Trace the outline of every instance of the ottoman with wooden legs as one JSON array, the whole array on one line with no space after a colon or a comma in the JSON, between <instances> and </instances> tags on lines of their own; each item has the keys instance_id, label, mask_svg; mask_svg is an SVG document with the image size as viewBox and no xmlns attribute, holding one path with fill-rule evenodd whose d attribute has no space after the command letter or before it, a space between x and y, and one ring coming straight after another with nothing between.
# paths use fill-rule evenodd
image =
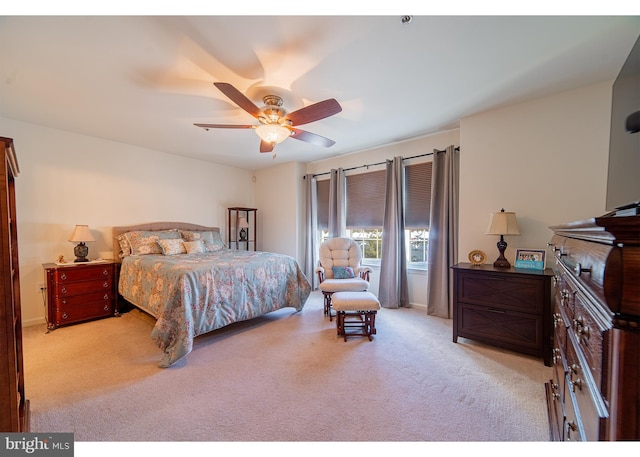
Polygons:
<instances>
[{"instance_id":1,"label":"ottoman with wooden legs","mask_svg":"<svg viewBox=\"0 0 640 457\"><path fill-rule=\"evenodd\" d=\"M380 308L380 304L376 296L370 292L364 291L357 292L353 291L347 292L335 292L332 296L332 306L336 313L337 334L344 337L345 342L348 336L366 336L372 341L372 335L376 334L375 321L377 312Z\"/></svg>"}]
</instances>

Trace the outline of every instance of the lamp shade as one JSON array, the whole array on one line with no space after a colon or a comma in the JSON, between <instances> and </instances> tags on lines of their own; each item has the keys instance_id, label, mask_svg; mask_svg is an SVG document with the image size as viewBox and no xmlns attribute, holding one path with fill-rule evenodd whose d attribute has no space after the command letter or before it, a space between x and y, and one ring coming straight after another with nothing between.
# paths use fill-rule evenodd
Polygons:
<instances>
[{"instance_id":1,"label":"lamp shade","mask_svg":"<svg viewBox=\"0 0 640 457\"><path fill-rule=\"evenodd\" d=\"M87 225L76 225L75 228L68 241L73 242L96 242L90 231Z\"/></svg>"},{"instance_id":2,"label":"lamp shade","mask_svg":"<svg viewBox=\"0 0 640 457\"><path fill-rule=\"evenodd\" d=\"M238 223L238 227L241 228L248 228L249 226L249 224L246 218L247 217L240 217Z\"/></svg>"},{"instance_id":3,"label":"lamp shade","mask_svg":"<svg viewBox=\"0 0 640 457\"><path fill-rule=\"evenodd\" d=\"M504 209L500 212L492 213L490 223L486 233L488 235L520 235L520 233L517 222L516 215L514 212L505 212Z\"/></svg>"}]
</instances>

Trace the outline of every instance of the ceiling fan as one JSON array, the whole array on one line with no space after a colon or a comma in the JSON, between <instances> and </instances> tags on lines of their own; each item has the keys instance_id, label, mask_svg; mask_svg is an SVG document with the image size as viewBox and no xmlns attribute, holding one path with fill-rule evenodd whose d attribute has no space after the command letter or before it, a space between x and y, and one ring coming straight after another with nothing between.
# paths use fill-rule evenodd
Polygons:
<instances>
[{"instance_id":1,"label":"ceiling fan","mask_svg":"<svg viewBox=\"0 0 640 457\"><path fill-rule=\"evenodd\" d=\"M256 105L230 83L216 82L215 86L232 101L259 121L259 125L198 124L193 125L208 130L212 128L254 129L260 138L260 153L272 152L276 144L281 143L289 137L319 146L328 147L334 145L335 141L295 127L320 120L336 114L342 111L340 104L334 99L329 99L310 105L289 113L282 108L283 99L276 95L267 95L263 97L264 106L260 108Z\"/></svg>"}]
</instances>

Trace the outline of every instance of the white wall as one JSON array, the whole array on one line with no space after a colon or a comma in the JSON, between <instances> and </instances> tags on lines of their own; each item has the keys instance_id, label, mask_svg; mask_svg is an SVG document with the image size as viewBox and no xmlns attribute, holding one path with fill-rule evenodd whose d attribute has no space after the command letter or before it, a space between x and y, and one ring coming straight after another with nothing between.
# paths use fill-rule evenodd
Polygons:
<instances>
[{"instance_id":1,"label":"white wall","mask_svg":"<svg viewBox=\"0 0 640 457\"><path fill-rule=\"evenodd\" d=\"M258 236L258 250L276 252L294 257L300 265L304 265L304 239L303 234L305 194L303 181L304 171L304 165L297 162L290 162L254 172L255 178L255 199L258 210L260 224Z\"/></svg>"},{"instance_id":2,"label":"white wall","mask_svg":"<svg viewBox=\"0 0 640 457\"><path fill-rule=\"evenodd\" d=\"M21 174L16 178L16 192L22 313L25 325L44 322L44 306L36 285L44 280L42 264L54 261L60 253L68 259L73 259L73 244L66 241L76 224L88 224L97 242L88 244L91 258L110 255L112 250L111 227L157 221L183 221L205 225L219 226L226 235L227 206L253 206L254 188L250 172L76 134L0 118L0 135L13 138Z\"/></svg>"},{"instance_id":3,"label":"white wall","mask_svg":"<svg viewBox=\"0 0 640 457\"><path fill-rule=\"evenodd\" d=\"M606 82L490 111L462 119L460 129L461 160L460 181L460 217L459 260L466 262L470 251L476 249L484 250L491 264L498 257L497 236L484 235L489 223L491 213L503 209L516 212L521 236L504 238L508 245L506 257L513 264L517 247L544 249L552 234L549 226L604 215L608 157L611 98L611 82Z\"/></svg>"}]
</instances>

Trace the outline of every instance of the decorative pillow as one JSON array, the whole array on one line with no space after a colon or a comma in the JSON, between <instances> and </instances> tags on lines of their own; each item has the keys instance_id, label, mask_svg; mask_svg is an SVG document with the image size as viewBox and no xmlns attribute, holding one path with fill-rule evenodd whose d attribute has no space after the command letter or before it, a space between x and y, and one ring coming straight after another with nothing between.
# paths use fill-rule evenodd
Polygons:
<instances>
[{"instance_id":1,"label":"decorative pillow","mask_svg":"<svg viewBox=\"0 0 640 457\"><path fill-rule=\"evenodd\" d=\"M160 245L162 252L165 256L183 254L187 253L184 242L180 237L176 239L159 239L158 244Z\"/></svg>"},{"instance_id":2,"label":"decorative pillow","mask_svg":"<svg viewBox=\"0 0 640 457\"><path fill-rule=\"evenodd\" d=\"M219 231L181 231L182 238L186 241L190 241L201 240L204 244L206 252L214 252L222 250L226 248L225 244L222 240Z\"/></svg>"},{"instance_id":3,"label":"decorative pillow","mask_svg":"<svg viewBox=\"0 0 640 457\"><path fill-rule=\"evenodd\" d=\"M355 278L355 273L353 268L351 267L332 267L333 274L335 279L348 279Z\"/></svg>"},{"instance_id":4,"label":"decorative pillow","mask_svg":"<svg viewBox=\"0 0 640 457\"><path fill-rule=\"evenodd\" d=\"M196 240L194 241L184 241L183 244L188 254L196 253L204 253L206 252L204 244L202 240Z\"/></svg>"},{"instance_id":5,"label":"decorative pillow","mask_svg":"<svg viewBox=\"0 0 640 457\"><path fill-rule=\"evenodd\" d=\"M119 256L121 260L122 259L127 256L131 255L131 247L125 235L126 234L122 234L117 237L118 242L120 247L120 252Z\"/></svg>"},{"instance_id":6,"label":"decorative pillow","mask_svg":"<svg viewBox=\"0 0 640 457\"><path fill-rule=\"evenodd\" d=\"M156 231L134 231L126 233L126 237L131 247L131 255L162 254L162 250L157 241L161 239L179 239L180 235L176 228L172 230Z\"/></svg>"}]
</instances>

